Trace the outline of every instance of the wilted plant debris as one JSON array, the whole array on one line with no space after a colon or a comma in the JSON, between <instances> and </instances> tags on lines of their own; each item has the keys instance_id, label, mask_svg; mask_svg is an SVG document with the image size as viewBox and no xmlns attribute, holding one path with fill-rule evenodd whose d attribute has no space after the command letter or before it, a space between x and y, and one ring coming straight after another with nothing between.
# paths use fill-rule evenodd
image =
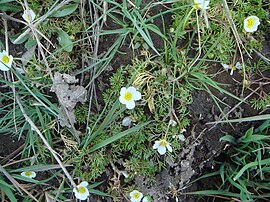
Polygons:
<instances>
[{"instance_id":1,"label":"wilted plant debris","mask_svg":"<svg viewBox=\"0 0 270 202\"><path fill-rule=\"evenodd\" d=\"M51 88L51 92L55 92L57 96L60 106L60 110L63 116L59 116L59 120L62 127L66 126L70 128L70 127L74 127L74 125L76 122L75 114L74 113L74 109L77 103L81 102L80 103L84 104L86 101L87 96L87 92L86 90L83 86L75 85L80 81L74 77L76 76L72 76L67 74L61 74L57 72L54 75L53 81L53 85Z\"/></svg>"},{"instance_id":2,"label":"wilted plant debris","mask_svg":"<svg viewBox=\"0 0 270 202\"><path fill-rule=\"evenodd\" d=\"M177 1L165 0L158 1L142 0L80 0L43 1L37 0L1 0L0 5L0 110L0 190L2 201L84 201L111 202L230 201L266 201L270 194L269 118L270 94L270 5L268 0L181 0Z\"/></svg>"}]
</instances>

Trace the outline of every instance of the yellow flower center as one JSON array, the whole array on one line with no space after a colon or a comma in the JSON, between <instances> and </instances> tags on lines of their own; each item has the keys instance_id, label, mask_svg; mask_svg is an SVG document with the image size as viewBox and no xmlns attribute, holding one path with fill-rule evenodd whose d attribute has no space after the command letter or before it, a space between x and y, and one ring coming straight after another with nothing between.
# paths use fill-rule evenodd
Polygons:
<instances>
[{"instance_id":1,"label":"yellow flower center","mask_svg":"<svg viewBox=\"0 0 270 202\"><path fill-rule=\"evenodd\" d=\"M236 67L232 65L230 65L229 68L230 69L234 71L236 70Z\"/></svg>"},{"instance_id":2,"label":"yellow flower center","mask_svg":"<svg viewBox=\"0 0 270 202\"><path fill-rule=\"evenodd\" d=\"M162 146L166 146L167 144L168 143L164 140L160 142L161 147Z\"/></svg>"},{"instance_id":3,"label":"yellow flower center","mask_svg":"<svg viewBox=\"0 0 270 202\"><path fill-rule=\"evenodd\" d=\"M10 60L8 56L6 55L5 54L2 58L2 62L5 64L8 64Z\"/></svg>"},{"instance_id":4,"label":"yellow flower center","mask_svg":"<svg viewBox=\"0 0 270 202\"><path fill-rule=\"evenodd\" d=\"M247 20L247 26L248 28L252 28L253 27L255 23L254 19L250 18L248 19Z\"/></svg>"},{"instance_id":5,"label":"yellow flower center","mask_svg":"<svg viewBox=\"0 0 270 202\"><path fill-rule=\"evenodd\" d=\"M193 8L197 10L201 9L200 8L200 5L198 3L194 3Z\"/></svg>"},{"instance_id":6,"label":"yellow flower center","mask_svg":"<svg viewBox=\"0 0 270 202\"><path fill-rule=\"evenodd\" d=\"M134 193L133 198L138 199L140 198L140 194L138 193Z\"/></svg>"},{"instance_id":7,"label":"yellow flower center","mask_svg":"<svg viewBox=\"0 0 270 202\"><path fill-rule=\"evenodd\" d=\"M26 173L25 171L25 175L29 177L31 176L32 172L31 171L27 171Z\"/></svg>"},{"instance_id":8,"label":"yellow flower center","mask_svg":"<svg viewBox=\"0 0 270 202\"><path fill-rule=\"evenodd\" d=\"M132 98L132 93L128 92L126 92L124 96L124 98L126 101L130 101Z\"/></svg>"},{"instance_id":9,"label":"yellow flower center","mask_svg":"<svg viewBox=\"0 0 270 202\"><path fill-rule=\"evenodd\" d=\"M82 194L84 194L86 192L86 188L82 186L80 186L77 188L79 193Z\"/></svg>"},{"instance_id":10,"label":"yellow flower center","mask_svg":"<svg viewBox=\"0 0 270 202\"><path fill-rule=\"evenodd\" d=\"M31 22L32 20L32 18L29 12L27 12L25 16L25 20L28 22Z\"/></svg>"}]
</instances>

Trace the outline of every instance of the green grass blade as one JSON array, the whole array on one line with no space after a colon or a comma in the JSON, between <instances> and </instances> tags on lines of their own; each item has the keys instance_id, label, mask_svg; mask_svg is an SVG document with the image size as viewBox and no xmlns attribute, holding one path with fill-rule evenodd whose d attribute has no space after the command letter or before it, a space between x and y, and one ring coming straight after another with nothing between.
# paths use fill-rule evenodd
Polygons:
<instances>
[{"instance_id":1,"label":"green grass blade","mask_svg":"<svg viewBox=\"0 0 270 202\"><path fill-rule=\"evenodd\" d=\"M92 152L105 146L125 136L136 131L137 131L150 123L151 122L148 122L141 124L126 130L118 134L103 141L95 145L91 148L90 149L89 151Z\"/></svg>"}]
</instances>

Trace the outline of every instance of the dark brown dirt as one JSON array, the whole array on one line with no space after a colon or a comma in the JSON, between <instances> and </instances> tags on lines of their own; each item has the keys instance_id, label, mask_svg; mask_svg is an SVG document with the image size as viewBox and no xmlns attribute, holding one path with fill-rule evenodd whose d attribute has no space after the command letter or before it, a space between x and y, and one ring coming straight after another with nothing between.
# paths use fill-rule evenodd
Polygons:
<instances>
[{"instance_id":1,"label":"dark brown dirt","mask_svg":"<svg viewBox=\"0 0 270 202\"><path fill-rule=\"evenodd\" d=\"M11 137L10 135L0 134L1 141L0 142L0 160L1 164L7 161L12 157L15 155L16 150L22 146L23 145L23 141L22 140L18 141L18 137ZM6 157L10 156L10 158L8 158ZM12 155L13 153L14 155Z\"/></svg>"}]
</instances>

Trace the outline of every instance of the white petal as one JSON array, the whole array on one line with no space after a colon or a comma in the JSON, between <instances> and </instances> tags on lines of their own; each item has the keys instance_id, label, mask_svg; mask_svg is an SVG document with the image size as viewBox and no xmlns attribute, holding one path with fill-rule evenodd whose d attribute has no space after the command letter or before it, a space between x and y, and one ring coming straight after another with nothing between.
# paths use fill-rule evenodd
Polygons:
<instances>
[{"instance_id":1,"label":"white petal","mask_svg":"<svg viewBox=\"0 0 270 202\"><path fill-rule=\"evenodd\" d=\"M237 62L235 66L237 69L242 69L242 64L239 62Z\"/></svg>"},{"instance_id":2,"label":"white petal","mask_svg":"<svg viewBox=\"0 0 270 202\"><path fill-rule=\"evenodd\" d=\"M120 103L125 104L128 102L125 100L123 95L120 95L119 98Z\"/></svg>"},{"instance_id":3,"label":"white petal","mask_svg":"<svg viewBox=\"0 0 270 202\"><path fill-rule=\"evenodd\" d=\"M229 69L229 65L227 64L225 64L221 63L221 64L225 70Z\"/></svg>"},{"instance_id":4,"label":"white petal","mask_svg":"<svg viewBox=\"0 0 270 202\"><path fill-rule=\"evenodd\" d=\"M0 52L0 54L1 59L3 55L7 55L7 54L6 50L3 50L1 54Z\"/></svg>"},{"instance_id":5,"label":"white petal","mask_svg":"<svg viewBox=\"0 0 270 202\"><path fill-rule=\"evenodd\" d=\"M31 9L30 8L29 13L31 17L32 22L34 20L36 16L33 10Z\"/></svg>"},{"instance_id":6,"label":"white petal","mask_svg":"<svg viewBox=\"0 0 270 202\"><path fill-rule=\"evenodd\" d=\"M4 71L8 71L9 69L6 65L1 62L0 63L0 70Z\"/></svg>"},{"instance_id":7,"label":"white petal","mask_svg":"<svg viewBox=\"0 0 270 202\"><path fill-rule=\"evenodd\" d=\"M130 202L140 202L140 200L133 198L129 199L132 201Z\"/></svg>"},{"instance_id":8,"label":"white petal","mask_svg":"<svg viewBox=\"0 0 270 202\"><path fill-rule=\"evenodd\" d=\"M141 93L138 91L137 91L133 93L133 100L136 100L134 101L139 100L141 99Z\"/></svg>"},{"instance_id":9,"label":"white petal","mask_svg":"<svg viewBox=\"0 0 270 202\"><path fill-rule=\"evenodd\" d=\"M169 152L172 152L172 148L170 144L168 142L167 146L166 146Z\"/></svg>"},{"instance_id":10,"label":"white petal","mask_svg":"<svg viewBox=\"0 0 270 202\"><path fill-rule=\"evenodd\" d=\"M140 191L140 196L138 200L141 201L142 197L143 199L143 195Z\"/></svg>"},{"instance_id":11,"label":"white petal","mask_svg":"<svg viewBox=\"0 0 270 202\"><path fill-rule=\"evenodd\" d=\"M153 144L153 149L157 149L160 145L160 142L162 141L155 141L154 146Z\"/></svg>"},{"instance_id":12,"label":"white petal","mask_svg":"<svg viewBox=\"0 0 270 202\"><path fill-rule=\"evenodd\" d=\"M89 192L87 188L86 191L84 194L80 194L81 196L80 195L81 198L79 199L84 200L86 200L89 195Z\"/></svg>"},{"instance_id":13,"label":"white petal","mask_svg":"<svg viewBox=\"0 0 270 202\"><path fill-rule=\"evenodd\" d=\"M88 182L84 181L82 182L77 186L81 186L86 187L88 186Z\"/></svg>"},{"instance_id":14,"label":"white petal","mask_svg":"<svg viewBox=\"0 0 270 202\"><path fill-rule=\"evenodd\" d=\"M205 10L209 8L209 5L210 1L208 0L194 0L194 4L196 5L195 8L198 9L198 8L201 9Z\"/></svg>"},{"instance_id":15,"label":"white petal","mask_svg":"<svg viewBox=\"0 0 270 202\"><path fill-rule=\"evenodd\" d=\"M235 70L231 69L230 73L231 77L233 75L233 71Z\"/></svg>"},{"instance_id":16,"label":"white petal","mask_svg":"<svg viewBox=\"0 0 270 202\"><path fill-rule=\"evenodd\" d=\"M136 92L136 88L131 86L132 87L128 87L127 90L128 91L133 94Z\"/></svg>"},{"instance_id":17,"label":"white petal","mask_svg":"<svg viewBox=\"0 0 270 202\"><path fill-rule=\"evenodd\" d=\"M126 93L127 89L124 87L122 87L120 91L120 95L122 96Z\"/></svg>"},{"instance_id":18,"label":"white petal","mask_svg":"<svg viewBox=\"0 0 270 202\"><path fill-rule=\"evenodd\" d=\"M132 190L134 191L130 192L129 196L132 198L133 198L133 196L136 191L137 190Z\"/></svg>"},{"instance_id":19,"label":"white petal","mask_svg":"<svg viewBox=\"0 0 270 202\"><path fill-rule=\"evenodd\" d=\"M158 151L160 155L164 155L166 152L166 147L164 146L159 146L158 149Z\"/></svg>"},{"instance_id":20,"label":"white petal","mask_svg":"<svg viewBox=\"0 0 270 202\"><path fill-rule=\"evenodd\" d=\"M11 55L7 56L9 57L9 63L6 65L11 68L11 67L13 60L13 56Z\"/></svg>"},{"instance_id":21,"label":"white petal","mask_svg":"<svg viewBox=\"0 0 270 202\"><path fill-rule=\"evenodd\" d=\"M32 178L35 178L36 177L36 173L32 171L31 175L28 177Z\"/></svg>"},{"instance_id":22,"label":"white petal","mask_svg":"<svg viewBox=\"0 0 270 202\"><path fill-rule=\"evenodd\" d=\"M126 105L127 109L133 109L135 107L135 103L132 99L131 101L126 102Z\"/></svg>"}]
</instances>

